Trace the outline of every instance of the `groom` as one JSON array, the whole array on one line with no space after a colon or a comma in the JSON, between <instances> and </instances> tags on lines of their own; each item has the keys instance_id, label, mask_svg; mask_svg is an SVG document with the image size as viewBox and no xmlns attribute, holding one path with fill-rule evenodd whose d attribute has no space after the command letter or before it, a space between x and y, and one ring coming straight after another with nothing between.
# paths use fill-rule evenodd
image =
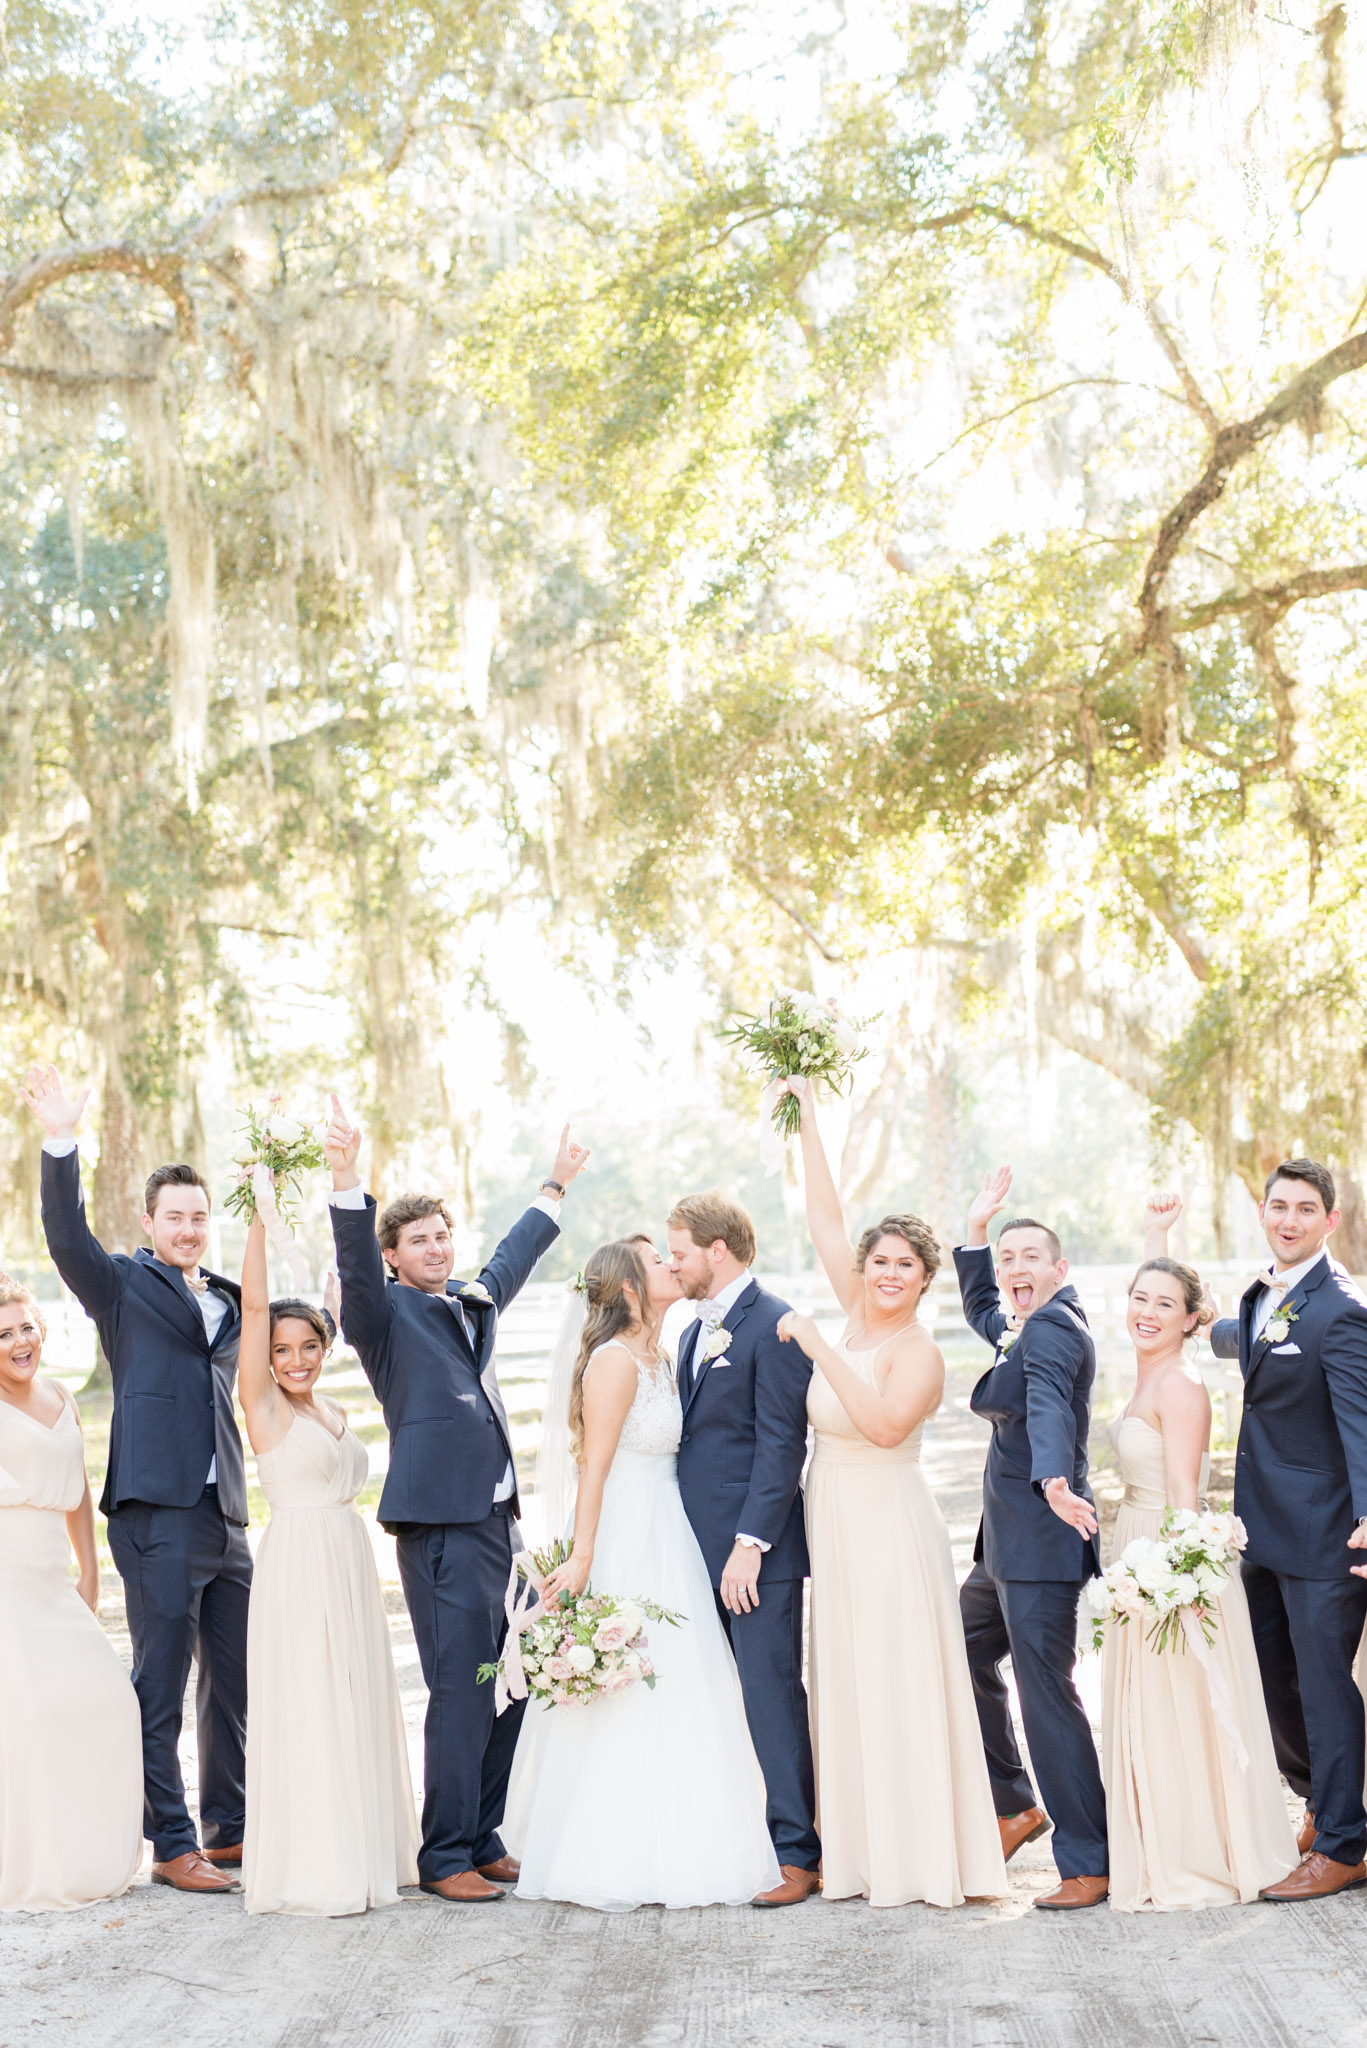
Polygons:
<instances>
[{"instance_id":1,"label":"groom","mask_svg":"<svg viewBox=\"0 0 1367 2048\"><path fill-rule=\"evenodd\" d=\"M477 1670L501 1653L518 1502L511 1435L493 1360L498 1313L516 1296L558 1234L559 1201L590 1155L564 1132L552 1171L473 1282L455 1283L451 1218L440 1198L402 1195L379 1215L356 1170L361 1138L334 1097L323 1149L334 1179L331 1207L340 1283L342 1327L380 1401L390 1438L390 1463L378 1510L379 1521L396 1538L399 1570L427 1688L420 1888L452 1903L499 1902L519 1872L498 1835L524 1701L495 1714L494 1686L478 1684Z\"/></svg>"},{"instance_id":2,"label":"groom","mask_svg":"<svg viewBox=\"0 0 1367 2048\"><path fill-rule=\"evenodd\" d=\"M244 1829L247 1620L252 1564L245 1532L248 1513L244 1457L232 1401L241 1326L239 1286L200 1267L209 1242L210 1199L203 1177L191 1165L160 1165L147 1180L142 1225L151 1242L131 1256L107 1253L88 1228L82 1195L76 1129L90 1089L69 1100L52 1066L30 1070L25 1098L45 1132L41 1165L42 1218L49 1251L62 1279L94 1321L112 1373L113 1401L107 1478L100 1504L114 1561L123 1582L142 1732L145 1828L153 1846L152 1882L199 1894L236 1892ZM187 1806L178 1750L191 1656L197 1664L199 1804L203 1851Z\"/></svg>"},{"instance_id":3,"label":"groom","mask_svg":"<svg viewBox=\"0 0 1367 2048\"><path fill-rule=\"evenodd\" d=\"M1009 1219L998 1235L995 1268L986 1228L1009 1194L1012 1171L1003 1167L989 1177L968 1215L968 1243L954 1252L965 1318L995 1350L994 1362L972 1391L970 1408L993 1424L984 1479L984 1507L973 1567L959 1595L967 1649L1004 1853L1009 1856L1049 1827L1018 1752L1000 1666L1010 1655L1030 1756L1054 1827L1053 1852L1062 1883L1033 1902L1047 1910L1073 1910L1101 1904L1109 1890L1105 1799L1094 1740L1073 1680L1079 1599L1084 1582L1100 1573L1097 1520L1087 1479L1091 1391L1096 1351L1055 1232L1030 1218Z\"/></svg>"},{"instance_id":4,"label":"groom","mask_svg":"<svg viewBox=\"0 0 1367 2048\"><path fill-rule=\"evenodd\" d=\"M768 1825L781 1873L780 1885L754 1899L755 1906L779 1907L804 1901L819 1888L813 1764L802 1672L803 1582L809 1571L800 1480L806 1453L808 1361L778 1339L777 1326L788 1305L759 1286L749 1270L757 1246L753 1226L745 1211L715 1190L679 1200L666 1221L671 1267L687 1298L703 1305L679 1349L679 1386L683 1416L677 1478L687 1514L709 1570L720 1616L736 1659L749 1728L765 1781Z\"/></svg>"},{"instance_id":5,"label":"groom","mask_svg":"<svg viewBox=\"0 0 1367 2048\"><path fill-rule=\"evenodd\" d=\"M1366 1883L1367 1816L1364 1812L1364 1707L1352 1670L1367 1611L1367 1588L1353 1554L1367 1547L1367 1303L1326 1247L1340 1218L1332 1175L1313 1159L1283 1161L1268 1178L1260 1215L1273 1260L1242 1296L1238 1317L1215 1322L1209 1335L1216 1356L1239 1359L1244 1383L1244 1405L1237 1449L1234 1506L1248 1533L1242 1571L1278 1767L1307 1802L1300 1867L1260 1896L1279 1903L1319 1898Z\"/></svg>"}]
</instances>

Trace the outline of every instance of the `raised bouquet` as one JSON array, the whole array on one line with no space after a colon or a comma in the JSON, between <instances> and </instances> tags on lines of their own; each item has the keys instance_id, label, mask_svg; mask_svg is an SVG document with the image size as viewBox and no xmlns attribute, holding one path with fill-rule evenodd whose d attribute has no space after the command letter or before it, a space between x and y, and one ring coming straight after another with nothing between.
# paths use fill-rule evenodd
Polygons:
<instances>
[{"instance_id":1,"label":"raised bouquet","mask_svg":"<svg viewBox=\"0 0 1367 2048\"><path fill-rule=\"evenodd\" d=\"M554 1610L517 1606L510 1614L510 1627L501 1659L478 1667L478 1682L497 1681L500 1694L515 1699L530 1695L548 1707L578 1707L600 1697L620 1693L641 1682L653 1690L656 1678L644 1626L646 1620L677 1626L683 1617L652 1602L586 1591L577 1596L561 1595ZM547 1551L523 1553L513 1563L534 1591L569 1556L569 1547L559 1538Z\"/></svg>"},{"instance_id":2,"label":"raised bouquet","mask_svg":"<svg viewBox=\"0 0 1367 2048\"><path fill-rule=\"evenodd\" d=\"M766 1081L765 1100L770 1107L773 1126L784 1139L799 1131L801 1104L789 1090L779 1092L777 1084L787 1078L801 1076L844 1093L850 1082L854 1065L865 1056L858 1028L842 1019L835 1004L798 991L784 990L772 998L763 1016L739 1019L721 1034L748 1052Z\"/></svg>"},{"instance_id":3,"label":"raised bouquet","mask_svg":"<svg viewBox=\"0 0 1367 2048\"><path fill-rule=\"evenodd\" d=\"M234 1157L238 1175L224 1206L249 1224L256 1218L261 1183L256 1176L265 1174L267 1195L273 1186L275 1208L291 1229L297 1228L301 1175L320 1168L324 1163L319 1126L305 1124L281 1112L279 1095L272 1097L264 1115L249 1105L244 1116L245 1148Z\"/></svg>"},{"instance_id":4,"label":"raised bouquet","mask_svg":"<svg viewBox=\"0 0 1367 2048\"><path fill-rule=\"evenodd\" d=\"M1245 1527L1235 1514L1170 1509L1165 1513L1159 1538L1133 1540L1100 1578L1090 1581L1088 1595L1093 1611L1093 1649L1101 1649L1108 1624L1126 1625L1134 1619L1148 1628L1148 1639L1158 1651L1170 1650L1191 1640L1191 1626L1198 1624L1205 1647L1214 1643L1217 1625L1213 1608L1247 1542Z\"/></svg>"}]
</instances>

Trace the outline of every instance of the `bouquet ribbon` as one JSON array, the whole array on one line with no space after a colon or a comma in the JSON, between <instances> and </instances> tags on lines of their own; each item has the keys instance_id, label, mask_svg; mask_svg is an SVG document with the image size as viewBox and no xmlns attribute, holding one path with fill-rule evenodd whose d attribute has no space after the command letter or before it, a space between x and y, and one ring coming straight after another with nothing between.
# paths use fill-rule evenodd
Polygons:
<instances>
[{"instance_id":1,"label":"bouquet ribbon","mask_svg":"<svg viewBox=\"0 0 1367 2048\"><path fill-rule=\"evenodd\" d=\"M526 1699L529 1691L522 1660L521 1634L539 1617L543 1582L533 1569L530 1555L524 1551L513 1556L504 1602L507 1632L495 1683L495 1717L504 1712L509 1703ZM519 1593L519 1580L525 1581Z\"/></svg>"},{"instance_id":2,"label":"bouquet ribbon","mask_svg":"<svg viewBox=\"0 0 1367 2048\"><path fill-rule=\"evenodd\" d=\"M310 1279L293 1237L280 1216L270 1173L265 1165L258 1163L252 1170L251 1183L257 1211L261 1217L270 1245L289 1273L298 1293L305 1297L310 1289Z\"/></svg>"},{"instance_id":3,"label":"bouquet ribbon","mask_svg":"<svg viewBox=\"0 0 1367 2048\"><path fill-rule=\"evenodd\" d=\"M782 1170L785 1156L785 1141L774 1125L773 1117L784 1085L782 1078L776 1077L767 1082L761 1097L759 1145L761 1162L769 1176Z\"/></svg>"},{"instance_id":4,"label":"bouquet ribbon","mask_svg":"<svg viewBox=\"0 0 1367 2048\"><path fill-rule=\"evenodd\" d=\"M1212 1709L1216 1722L1229 1744L1240 1773L1247 1770L1249 1759L1240 1731L1234 1702L1225 1673L1212 1653L1199 1619L1190 1606L1180 1609L1181 1625L1185 1639L1203 1670L1209 1687Z\"/></svg>"}]
</instances>

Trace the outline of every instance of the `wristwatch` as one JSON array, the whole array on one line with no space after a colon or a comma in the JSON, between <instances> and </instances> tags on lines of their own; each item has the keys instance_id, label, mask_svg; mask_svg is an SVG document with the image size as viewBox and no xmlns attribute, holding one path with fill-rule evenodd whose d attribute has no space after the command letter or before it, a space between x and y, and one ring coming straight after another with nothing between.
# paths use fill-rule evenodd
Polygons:
<instances>
[{"instance_id":1,"label":"wristwatch","mask_svg":"<svg viewBox=\"0 0 1367 2048\"><path fill-rule=\"evenodd\" d=\"M539 1185L538 1193L550 1191L557 1198L563 1198L566 1191L564 1186L552 1178L548 1176Z\"/></svg>"}]
</instances>

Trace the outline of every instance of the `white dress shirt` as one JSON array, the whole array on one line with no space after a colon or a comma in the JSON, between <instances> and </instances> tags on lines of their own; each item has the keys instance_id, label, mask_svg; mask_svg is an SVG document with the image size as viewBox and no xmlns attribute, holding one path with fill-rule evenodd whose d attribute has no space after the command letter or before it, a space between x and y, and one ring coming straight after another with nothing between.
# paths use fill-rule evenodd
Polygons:
<instances>
[{"instance_id":1,"label":"white dress shirt","mask_svg":"<svg viewBox=\"0 0 1367 2048\"><path fill-rule=\"evenodd\" d=\"M1284 1291L1277 1298L1279 1303L1285 1301L1293 1289L1327 1254L1322 1246L1319 1252L1291 1267L1276 1270L1277 1281L1285 1283ZM1254 1309L1252 1329L1253 1340L1257 1340L1273 1313L1274 1299L1273 1289L1265 1283Z\"/></svg>"},{"instance_id":2,"label":"white dress shirt","mask_svg":"<svg viewBox=\"0 0 1367 2048\"><path fill-rule=\"evenodd\" d=\"M228 1300L208 1287L203 1292L189 1291L204 1320L208 1342L211 1348L230 1307ZM73 1136L63 1139L44 1139L42 1150L51 1157L60 1158L68 1156L77 1149L77 1139ZM216 1454L211 1460L205 1482L206 1486L216 1484ZM198 1266L193 1277L200 1276Z\"/></svg>"},{"instance_id":3,"label":"white dress shirt","mask_svg":"<svg viewBox=\"0 0 1367 2048\"><path fill-rule=\"evenodd\" d=\"M359 1185L349 1189L331 1191L328 1198L331 1205L348 1209L364 1209L367 1192ZM509 1461L493 1495L493 1505L497 1506L511 1499L516 1489L514 1465ZM538 1195L529 1206L540 1210L554 1222L558 1222L561 1204L548 1196Z\"/></svg>"}]
</instances>

